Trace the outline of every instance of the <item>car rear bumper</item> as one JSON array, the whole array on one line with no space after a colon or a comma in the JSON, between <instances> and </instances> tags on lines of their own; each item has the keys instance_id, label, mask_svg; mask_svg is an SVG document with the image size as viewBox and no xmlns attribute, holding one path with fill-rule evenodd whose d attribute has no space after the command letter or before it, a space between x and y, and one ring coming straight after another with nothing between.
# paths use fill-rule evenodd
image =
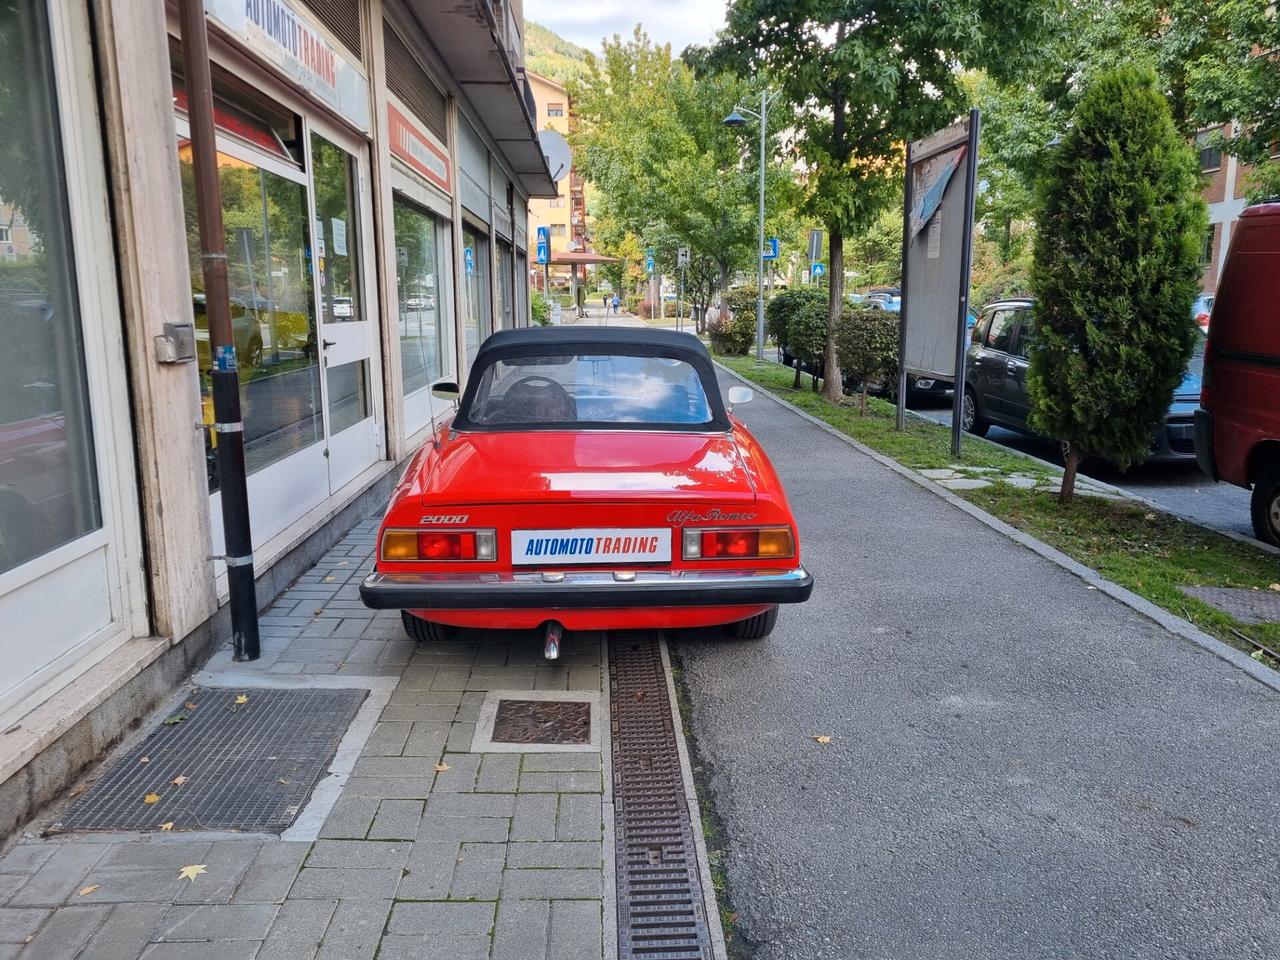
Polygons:
<instances>
[{"instance_id":1,"label":"car rear bumper","mask_svg":"<svg viewBox=\"0 0 1280 960\"><path fill-rule=\"evenodd\" d=\"M798 603L809 599L815 581L803 568L780 571L600 571L528 572L477 574L371 573L360 585L361 600L373 609L444 610L483 609L614 609L641 606L671 607Z\"/></svg>"}]
</instances>

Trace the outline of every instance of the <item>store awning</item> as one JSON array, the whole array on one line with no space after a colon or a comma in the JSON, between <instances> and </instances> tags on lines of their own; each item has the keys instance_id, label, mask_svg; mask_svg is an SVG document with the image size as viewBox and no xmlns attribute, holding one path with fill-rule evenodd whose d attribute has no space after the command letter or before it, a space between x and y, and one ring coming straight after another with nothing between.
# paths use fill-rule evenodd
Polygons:
<instances>
[{"instance_id":1,"label":"store awning","mask_svg":"<svg viewBox=\"0 0 1280 960\"><path fill-rule=\"evenodd\" d=\"M495 19L495 5L487 0L454 0L445 4L436 0L411 0L411 10L458 84L470 100L528 196L549 199L558 195L537 137L532 94L522 74L518 74L514 65L520 39L514 19L505 4L504 23Z\"/></svg>"},{"instance_id":2,"label":"store awning","mask_svg":"<svg viewBox=\"0 0 1280 960\"><path fill-rule=\"evenodd\" d=\"M577 265L611 263L620 262L620 258L593 253L579 252L552 252L549 261L549 265Z\"/></svg>"}]
</instances>

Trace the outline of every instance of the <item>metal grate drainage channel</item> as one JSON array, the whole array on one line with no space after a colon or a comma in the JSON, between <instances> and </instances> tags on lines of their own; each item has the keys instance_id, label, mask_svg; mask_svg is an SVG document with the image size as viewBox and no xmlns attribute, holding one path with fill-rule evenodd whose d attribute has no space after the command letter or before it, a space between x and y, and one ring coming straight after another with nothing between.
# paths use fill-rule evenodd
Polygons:
<instances>
[{"instance_id":1,"label":"metal grate drainage channel","mask_svg":"<svg viewBox=\"0 0 1280 960\"><path fill-rule=\"evenodd\" d=\"M647 632L609 636L609 661L619 949L619 960L711 960L713 954L701 882L665 676L657 634Z\"/></svg>"},{"instance_id":2,"label":"metal grate drainage channel","mask_svg":"<svg viewBox=\"0 0 1280 960\"><path fill-rule=\"evenodd\" d=\"M229 830L279 833L291 825L329 764L368 691L363 689L241 689L205 687L191 693L188 700L107 771L104 776L70 807L50 831L95 830Z\"/></svg>"}]
</instances>

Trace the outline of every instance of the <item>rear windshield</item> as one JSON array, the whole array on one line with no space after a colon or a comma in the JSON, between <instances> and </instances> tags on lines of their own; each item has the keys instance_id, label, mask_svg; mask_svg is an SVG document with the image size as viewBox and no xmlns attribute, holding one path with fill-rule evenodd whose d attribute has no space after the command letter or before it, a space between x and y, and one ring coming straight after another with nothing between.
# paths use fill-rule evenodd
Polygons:
<instances>
[{"instance_id":1,"label":"rear windshield","mask_svg":"<svg viewBox=\"0 0 1280 960\"><path fill-rule=\"evenodd\" d=\"M472 424L491 427L568 426L574 425L669 426L706 427L714 418L698 372L691 364L679 358L612 353L603 355L554 355L496 360L483 371L465 418Z\"/></svg>"}]
</instances>

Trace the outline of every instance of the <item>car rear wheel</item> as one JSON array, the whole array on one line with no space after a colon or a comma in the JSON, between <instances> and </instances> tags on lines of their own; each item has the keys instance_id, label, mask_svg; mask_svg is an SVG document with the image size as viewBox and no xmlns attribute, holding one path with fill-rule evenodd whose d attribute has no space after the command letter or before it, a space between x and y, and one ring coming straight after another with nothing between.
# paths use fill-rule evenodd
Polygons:
<instances>
[{"instance_id":1,"label":"car rear wheel","mask_svg":"<svg viewBox=\"0 0 1280 960\"><path fill-rule=\"evenodd\" d=\"M773 606L766 611L750 618L726 625L727 632L735 639L748 640L762 639L768 636L775 627L778 615L778 606Z\"/></svg>"},{"instance_id":2,"label":"car rear wheel","mask_svg":"<svg viewBox=\"0 0 1280 960\"><path fill-rule=\"evenodd\" d=\"M981 437L986 435L990 427L990 423L979 416L975 397L972 391L966 390L963 397L961 408L961 426L965 431Z\"/></svg>"},{"instance_id":3,"label":"car rear wheel","mask_svg":"<svg viewBox=\"0 0 1280 960\"><path fill-rule=\"evenodd\" d=\"M1273 545L1280 546L1280 464L1264 469L1254 486L1251 499L1252 519L1255 532L1258 538Z\"/></svg>"},{"instance_id":4,"label":"car rear wheel","mask_svg":"<svg viewBox=\"0 0 1280 960\"><path fill-rule=\"evenodd\" d=\"M411 614L406 611L402 611L402 621L406 632L412 640L422 643L433 643L444 642L452 639L454 634L454 628L446 625L424 620Z\"/></svg>"}]
</instances>

